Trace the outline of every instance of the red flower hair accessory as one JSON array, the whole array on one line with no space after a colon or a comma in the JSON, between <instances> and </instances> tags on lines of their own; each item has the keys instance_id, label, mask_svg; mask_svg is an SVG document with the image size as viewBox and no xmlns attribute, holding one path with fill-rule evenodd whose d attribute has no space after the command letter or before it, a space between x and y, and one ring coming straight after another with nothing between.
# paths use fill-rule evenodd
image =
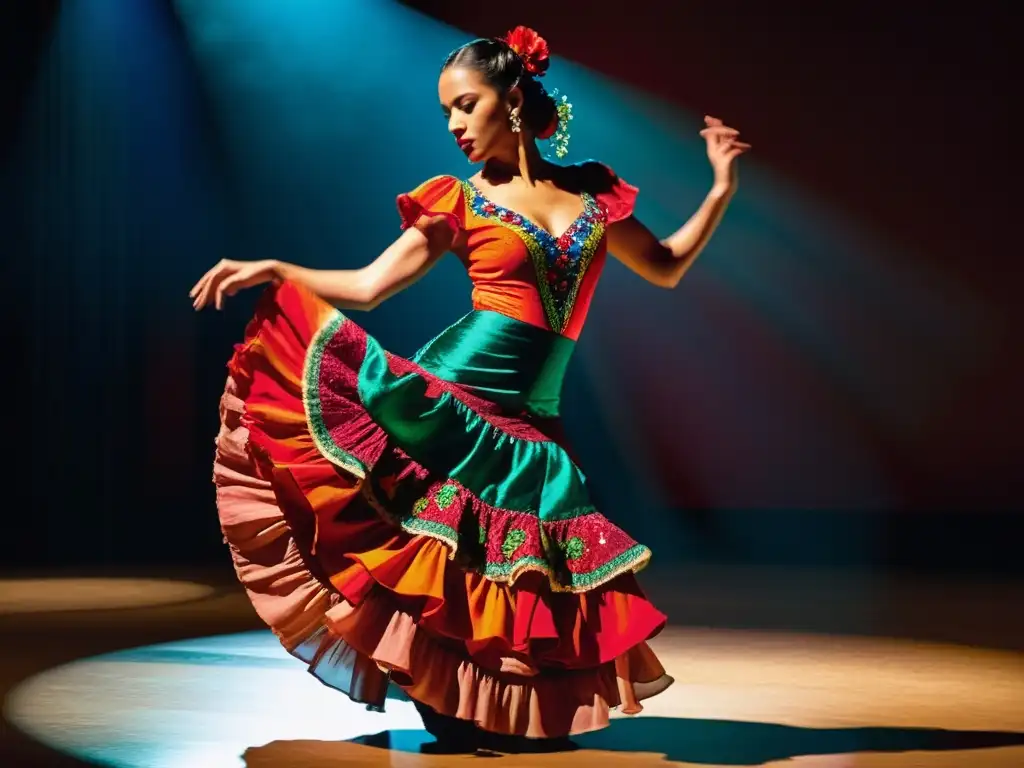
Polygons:
<instances>
[{"instance_id":1,"label":"red flower hair accessory","mask_svg":"<svg viewBox=\"0 0 1024 768\"><path fill-rule=\"evenodd\" d=\"M526 71L538 77L543 76L549 66L549 48L547 42L536 31L524 26L518 26L500 39L506 44L520 57Z\"/></svg>"}]
</instances>

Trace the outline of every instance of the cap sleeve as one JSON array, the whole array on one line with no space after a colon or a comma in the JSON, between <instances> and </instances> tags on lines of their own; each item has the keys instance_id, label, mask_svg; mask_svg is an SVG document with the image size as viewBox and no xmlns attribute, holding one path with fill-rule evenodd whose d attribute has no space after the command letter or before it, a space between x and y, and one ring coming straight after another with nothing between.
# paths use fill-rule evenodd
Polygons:
<instances>
[{"instance_id":1,"label":"cap sleeve","mask_svg":"<svg viewBox=\"0 0 1024 768\"><path fill-rule=\"evenodd\" d=\"M423 217L430 218L444 216L454 235L458 236L465 226L465 209L463 189L460 181L453 176L438 176L424 182L410 192L397 196L397 205L401 220L402 229L414 228Z\"/></svg>"},{"instance_id":2,"label":"cap sleeve","mask_svg":"<svg viewBox=\"0 0 1024 768\"><path fill-rule=\"evenodd\" d=\"M639 189L622 179L610 167L602 165L606 177L602 186L595 196L600 206L606 211L608 223L614 223L628 218L633 215Z\"/></svg>"}]
</instances>

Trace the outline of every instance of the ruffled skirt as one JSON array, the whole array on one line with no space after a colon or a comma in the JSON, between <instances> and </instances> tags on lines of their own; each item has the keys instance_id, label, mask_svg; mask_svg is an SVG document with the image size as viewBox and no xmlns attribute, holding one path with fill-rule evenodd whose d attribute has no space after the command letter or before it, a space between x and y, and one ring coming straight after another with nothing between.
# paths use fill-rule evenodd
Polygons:
<instances>
[{"instance_id":1,"label":"ruffled skirt","mask_svg":"<svg viewBox=\"0 0 1024 768\"><path fill-rule=\"evenodd\" d=\"M406 360L386 352L352 320L295 284L269 288L232 359L222 403L214 472L220 521L238 576L260 617L315 677L371 708L383 708L390 683L443 715L472 721L487 731L540 738L582 733L606 726L610 708L636 714L641 699L663 691L672 681L646 642L665 626L666 617L648 602L634 576L651 553L603 517L590 503L584 477L557 438L557 422L519 410L511 391L443 378L425 367L432 353ZM456 328L461 347L486 348L489 339L547 332L520 328L501 316L475 322L477 339ZM477 359L466 369L482 372Z\"/></svg>"}]
</instances>

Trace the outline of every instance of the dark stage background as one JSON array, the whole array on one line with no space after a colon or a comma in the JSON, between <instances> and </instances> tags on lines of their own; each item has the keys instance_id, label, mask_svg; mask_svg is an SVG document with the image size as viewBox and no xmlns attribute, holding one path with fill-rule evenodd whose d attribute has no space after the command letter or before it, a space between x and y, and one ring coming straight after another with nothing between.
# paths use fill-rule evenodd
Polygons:
<instances>
[{"instance_id":1,"label":"dark stage background","mask_svg":"<svg viewBox=\"0 0 1024 768\"><path fill-rule=\"evenodd\" d=\"M733 215L676 296L645 290L621 269L610 268L567 386L566 422L613 518L655 548L656 560L813 565L1024 575L1019 549L1024 419L1018 285L1021 273L1012 169L1017 149L1008 119L1010 21L999 5L769 3L755 8L638 0L603 13L595 2L497 4L449 0L404 4L473 35L497 35L519 22L539 29L557 55L655 99L671 113L672 139L699 152L699 115L719 114L754 144ZM355 266L373 257L396 232L391 199L423 177L449 171L417 149L419 131L443 134L422 69L403 71L403 57L441 61L436 33L381 35L365 45L363 68L338 69L342 84L374 75L377 91L412 81L421 97L405 115L408 140L388 144L393 130L361 95L346 99L358 125L329 161L336 197L327 199L303 181L322 170L295 165L291 186L273 186L277 167L296 163L283 136L279 157L264 157L266 186L254 193L251 175L237 174L239 141L216 115L227 107L188 34L193 2L54 2L5 3L3 11L2 207L7 459L3 566L38 568L222 563L226 555L216 526L210 466L224 364L255 297L239 297L223 315L193 315L186 292L198 275L221 256L290 258L310 264ZM443 287L449 271L359 321L395 350L406 354L469 307L451 305L465 286ZM756 206L771 195L773 177L834 213L841 225L806 212L794 217L789 242L809 242L816 227L856 255L838 255L830 247L793 249L784 275L767 240L777 219ZM606 159L645 188L678 226L700 200L659 190L655 157L641 163L631 142L645 142L643 113ZM76 57L65 39L73 19L79 30L102 25L101 47ZM289 104L315 121L322 95L296 79ZM749 265L750 294L740 294L716 264ZM774 289L776 314L752 312L747 298L761 285ZM795 316L810 330L785 336L787 356L776 351L781 329ZM831 450L842 433L857 450ZM75 84L115 82L112 91ZM693 307L701 307L702 325L693 329ZM819 357L801 345L814 337Z\"/></svg>"}]
</instances>

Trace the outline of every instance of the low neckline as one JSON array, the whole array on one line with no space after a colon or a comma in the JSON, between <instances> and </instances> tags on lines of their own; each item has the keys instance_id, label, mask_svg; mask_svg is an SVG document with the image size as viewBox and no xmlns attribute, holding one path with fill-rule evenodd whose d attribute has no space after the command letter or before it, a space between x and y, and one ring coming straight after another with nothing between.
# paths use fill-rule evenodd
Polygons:
<instances>
[{"instance_id":1,"label":"low neckline","mask_svg":"<svg viewBox=\"0 0 1024 768\"><path fill-rule=\"evenodd\" d=\"M529 218L505 206L497 204L481 191L472 180L466 179L460 182L467 211L483 219L489 225L505 229L524 246L535 273L535 284L548 327L556 333L562 333L568 325L573 315L576 300L591 263L601 250L605 237L605 219L604 210L596 198L584 188L579 195L583 207L579 214L560 235L556 236Z\"/></svg>"},{"instance_id":2,"label":"low neckline","mask_svg":"<svg viewBox=\"0 0 1024 768\"><path fill-rule=\"evenodd\" d=\"M472 179L467 179L466 182L475 194L487 204L516 216L528 223L534 228L556 242L571 232L590 212L592 204L592 197L586 192L582 192L577 196L583 208L578 215L572 220L562 233L556 235L529 217L509 207L496 203L483 192Z\"/></svg>"}]
</instances>

